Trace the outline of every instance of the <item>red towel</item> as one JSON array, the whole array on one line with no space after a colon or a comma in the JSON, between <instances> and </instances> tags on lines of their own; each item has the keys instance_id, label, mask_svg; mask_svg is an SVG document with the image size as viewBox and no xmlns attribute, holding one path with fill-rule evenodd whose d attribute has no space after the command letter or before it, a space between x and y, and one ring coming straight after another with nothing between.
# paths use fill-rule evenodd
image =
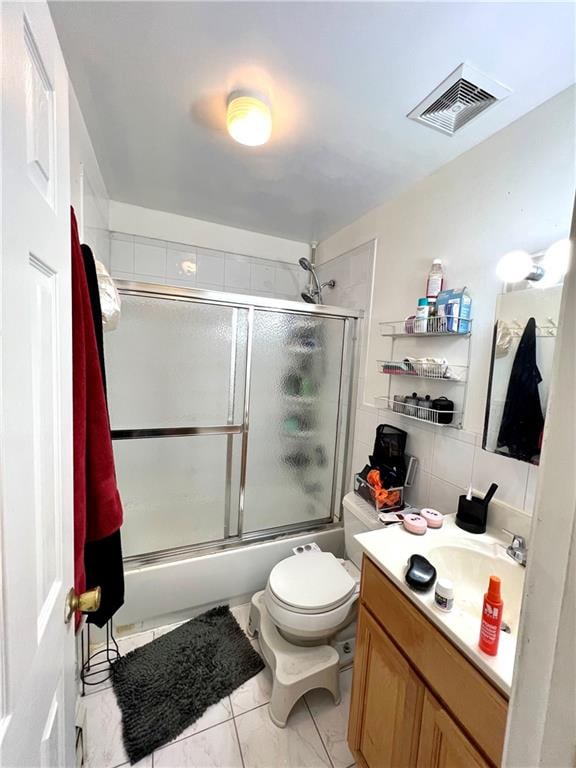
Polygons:
<instances>
[{"instance_id":1,"label":"red towel","mask_svg":"<svg viewBox=\"0 0 576 768\"><path fill-rule=\"evenodd\" d=\"M120 528L123 516L121 502L117 487L108 414L88 289L75 214L71 208L72 294L73 357L73 415L74 437L74 531L75 588L78 594L85 590L84 548L87 541L95 541L109 536Z\"/></svg>"}]
</instances>

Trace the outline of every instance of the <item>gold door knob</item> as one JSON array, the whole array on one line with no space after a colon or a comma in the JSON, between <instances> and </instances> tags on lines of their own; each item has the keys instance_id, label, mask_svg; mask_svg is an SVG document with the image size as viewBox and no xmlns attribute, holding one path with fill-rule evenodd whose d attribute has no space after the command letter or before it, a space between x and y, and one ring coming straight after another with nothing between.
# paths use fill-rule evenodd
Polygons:
<instances>
[{"instance_id":1,"label":"gold door knob","mask_svg":"<svg viewBox=\"0 0 576 768\"><path fill-rule=\"evenodd\" d=\"M95 612L99 609L101 600L101 588L99 587L77 594L73 588L69 592L66 599L66 624L70 621L75 612L88 613Z\"/></svg>"}]
</instances>

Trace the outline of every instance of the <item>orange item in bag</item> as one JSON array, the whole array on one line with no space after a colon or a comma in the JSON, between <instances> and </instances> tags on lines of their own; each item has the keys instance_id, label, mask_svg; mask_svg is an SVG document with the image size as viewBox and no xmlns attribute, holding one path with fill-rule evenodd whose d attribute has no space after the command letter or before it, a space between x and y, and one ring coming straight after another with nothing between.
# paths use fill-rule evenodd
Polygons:
<instances>
[{"instance_id":1,"label":"orange item in bag","mask_svg":"<svg viewBox=\"0 0 576 768\"><path fill-rule=\"evenodd\" d=\"M375 469L371 469L367 476L367 481L373 488L377 489L381 489L382 487L379 470Z\"/></svg>"}]
</instances>

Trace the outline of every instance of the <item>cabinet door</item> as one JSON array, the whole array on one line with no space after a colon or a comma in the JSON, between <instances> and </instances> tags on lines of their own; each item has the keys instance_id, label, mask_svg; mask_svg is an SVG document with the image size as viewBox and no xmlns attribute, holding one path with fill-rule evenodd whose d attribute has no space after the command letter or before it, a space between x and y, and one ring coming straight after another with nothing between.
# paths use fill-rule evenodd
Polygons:
<instances>
[{"instance_id":1,"label":"cabinet door","mask_svg":"<svg viewBox=\"0 0 576 768\"><path fill-rule=\"evenodd\" d=\"M417 768L489 768L489 764L469 741L467 737L432 695L426 690L424 701Z\"/></svg>"},{"instance_id":2,"label":"cabinet door","mask_svg":"<svg viewBox=\"0 0 576 768\"><path fill-rule=\"evenodd\" d=\"M359 613L355 664L349 728L349 744L360 764L373 768L412 768L416 763L424 687L409 665L380 626L374 620L361 604Z\"/></svg>"}]
</instances>

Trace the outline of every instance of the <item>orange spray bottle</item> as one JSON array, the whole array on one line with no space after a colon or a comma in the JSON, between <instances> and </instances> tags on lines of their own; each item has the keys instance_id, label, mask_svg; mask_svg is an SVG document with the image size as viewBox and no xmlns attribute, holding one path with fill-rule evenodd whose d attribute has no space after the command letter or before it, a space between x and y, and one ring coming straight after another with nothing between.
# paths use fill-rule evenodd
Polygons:
<instances>
[{"instance_id":1,"label":"orange spray bottle","mask_svg":"<svg viewBox=\"0 0 576 768\"><path fill-rule=\"evenodd\" d=\"M496 656L500 637L500 630L502 621L503 603L500 590L501 583L499 577L491 575L488 590L484 597L480 632L479 645L480 649L489 655Z\"/></svg>"}]
</instances>

